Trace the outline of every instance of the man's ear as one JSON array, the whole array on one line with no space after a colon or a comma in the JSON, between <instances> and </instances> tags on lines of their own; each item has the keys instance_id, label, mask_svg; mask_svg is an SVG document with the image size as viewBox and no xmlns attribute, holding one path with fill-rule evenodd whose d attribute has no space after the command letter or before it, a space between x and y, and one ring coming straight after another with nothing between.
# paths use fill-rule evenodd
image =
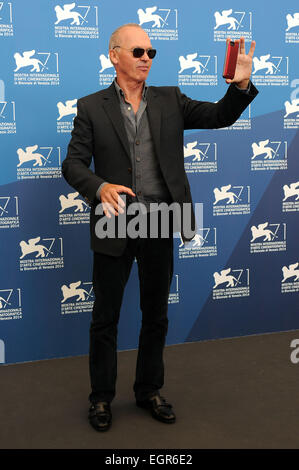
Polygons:
<instances>
[{"instance_id":1,"label":"man's ear","mask_svg":"<svg viewBox=\"0 0 299 470\"><path fill-rule=\"evenodd\" d=\"M109 50L109 54L110 60L112 63L114 65L118 63L118 59L116 51L114 49L110 49L112 50Z\"/></svg>"}]
</instances>

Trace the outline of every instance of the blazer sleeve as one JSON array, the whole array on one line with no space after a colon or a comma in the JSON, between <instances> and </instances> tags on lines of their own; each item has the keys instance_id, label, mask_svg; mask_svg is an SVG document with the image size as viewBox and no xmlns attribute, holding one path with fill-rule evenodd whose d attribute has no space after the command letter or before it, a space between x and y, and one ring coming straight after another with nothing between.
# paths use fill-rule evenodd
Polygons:
<instances>
[{"instance_id":1,"label":"blazer sleeve","mask_svg":"<svg viewBox=\"0 0 299 470\"><path fill-rule=\"evenodd\" d=\"M233 84L229 86L226 93L222 99L215 103L194 100L181 93L180 89L176 87L177 96L182 110L184 121L184 129L212 129L230 126L236 121L259 92L251 82L249 92L241 90Z\"/></svg>"},{"instance_id":2,"label":"blazer sleeve","mask_svg":"<svg viewBox=\"0 0 299 470\"><path fill-rule=\"evenodd\" d=\"M71 139L67 151L67 155L65 159L62 163L62 173L66 181L82 195L88 203L92 203L95 200L97 191L104 180L95 174L89 167L91 163L93 154L93 128L86 111L85 106L81 99L77 101L77 115L74 120L74 127L71 135Z\"/></svg>"}]
</instances>

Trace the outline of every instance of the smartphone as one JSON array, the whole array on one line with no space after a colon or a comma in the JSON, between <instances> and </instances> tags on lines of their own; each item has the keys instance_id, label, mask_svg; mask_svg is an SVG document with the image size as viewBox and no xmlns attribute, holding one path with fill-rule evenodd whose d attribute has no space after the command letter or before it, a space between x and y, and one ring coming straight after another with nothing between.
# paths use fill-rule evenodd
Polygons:
<instances>
[{"instance_id":1,"label":"smartphone","mask_svg":"<svg viewBox=\"0 0 299 470\"><path fill-rule=\"evenodd\" d=\"M234 78L237 60L239 47L239 42L229 41L226 45L226 51L223 70L223 77L225 78L232 79Z\"/></svg>"}]
</instances>

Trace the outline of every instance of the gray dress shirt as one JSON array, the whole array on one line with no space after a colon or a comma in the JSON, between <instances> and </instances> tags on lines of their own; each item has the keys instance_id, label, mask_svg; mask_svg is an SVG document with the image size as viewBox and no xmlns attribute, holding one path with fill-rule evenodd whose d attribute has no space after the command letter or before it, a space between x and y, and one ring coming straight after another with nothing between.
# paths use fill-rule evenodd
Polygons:
<instances>
[{"instance_id":1,"label":"gray dress shirt","mask_svg":"<svg viewBox=\"0 0 299 470\"><path fill-rule=\"evenodd\" d=\"M129 144L132 169L132 189L136 196L132 201L140 202L144 204L148 212L150 209L150 203L154 202L158 203L163 202L171 203L172 199L164 179L155 153L153 141L151 134L148 117L146 112L147 104L146 96L148 86L144 84L142 98L137 112L135 115L132 105L126 101L124 94L115 79L114 84L116 89L127 135ZM100 186L97 192L97 197L100 198L99 194L101 189L107 182L103 182Z\"/></svg>"}]
</instances>

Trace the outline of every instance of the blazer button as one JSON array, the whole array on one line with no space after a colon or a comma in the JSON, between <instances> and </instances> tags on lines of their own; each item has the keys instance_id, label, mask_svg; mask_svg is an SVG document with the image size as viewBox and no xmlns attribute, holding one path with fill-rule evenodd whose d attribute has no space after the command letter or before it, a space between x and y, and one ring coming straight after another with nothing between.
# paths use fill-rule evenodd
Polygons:
<instances>
[{"instance_id":1,"label":"blazer button","mask_svg":"<svg viewBox=\"0 0 299 470\"><path fill-rule=\"evenodd\" d=\"M135 143L137 145L141 144L140 143L140 140L136 140Z\"/></svg>"},{"instance_id":2,"label":"blazer button","mask_svg":"<svg viewBox=\"0 0 299 470\"><path fill-rule=\"evenodd\" d=\"M128 168L128 172L131 173L132 173L132 168Z\"/></svg>"}]
</instances>

